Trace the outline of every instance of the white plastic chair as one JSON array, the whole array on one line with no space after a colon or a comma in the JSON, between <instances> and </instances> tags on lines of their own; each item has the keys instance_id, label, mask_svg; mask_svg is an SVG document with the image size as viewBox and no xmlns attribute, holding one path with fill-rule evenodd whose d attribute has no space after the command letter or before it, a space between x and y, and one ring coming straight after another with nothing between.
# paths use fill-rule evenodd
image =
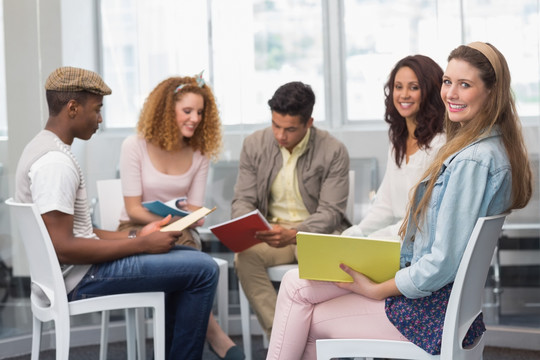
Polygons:
<instances>
[{"instance_id":1,"label":"white plastic chair","mask_svg":"<svg viewBox=\"0 0 540 360\"><path fill-rule=\"evenodd\" d=\"M17 203L9 198L6 203L10 208L12 218L15 222L23 241L29 262L31 281L31 306L33 318L32 349L31 360L37 360L39 356L41 342L42 322L54 321L56 336L56 359L68 360L70 345L70 316L95 312L123 309L129 309L127 323L134 323L135 312L130 310L137 308L150 307L154 309L154 320L153 324L154 340L154 359L165 359L165 309L163 292L132 293L104 296L68 302L66 290L58 259L48 232L37 208L34 204L27 204ZM128 326L128 331L132 333L133 326Z\"/></svg>"},{"instance_id":2,"label":"white plastic chair","mask_svg":"<svg viewBox=\"0 0 540 360\"><path fill-rule=\"evenodd\" d=\"M347 205L346 210L346 215L350 222L354 224L354 217L355 195L355 171L350 169L349 174L349 189Z\"/></svg>"},{"instance_id":3,"label":"white plastic chair","mask_svg":"<svg viewBox=\"0 0 540 360\"><path fill-rule=\"evenodd\" d=\"M120 179L109 179L97 181L98 205L99 218L100 228L104 230L115 231L118 226L123 204L121 185ZM141 360L145 359L146 353L146 347L145 316L144 312L139 309L135 311L135 324L128 323L130 318L130 313L126 310L125 314L126 322L126 339L128 347L127 355L129 360L134 360L137 353L137 359ZM100 360L107 360L110 314L107 310L102 313L102 319L100 349ZM134 328L135 330L135 337L129 332Z\"/></svg>"},{"instance_id":4,"label":"white plastic chair","mask_svg":"<svg viewBox=\"0 0 540 360\"><path fill-rule=\"evenodd\" d=\"M238 282L240 309L242 334L244 353L246 357L246 360L252 360L251 331L251 314L249 302L239 281ZM355 170L349 170L349 189L347 206L346 211L346 217L352 222L354 218L355 182ZM280 282L287 271L298 268L298 264L284 264L267 268L267 274L271 282ZM267 336L263 331L263 347L268 349L268 340Z\"/></svg>"},{"instance_id":5,"label":"white plastic chair","mask_svg":"<svg viewBox=\"0 0 540 360\"><path fill-rule=\"evenodd\" d=\"M368 357L403 359L429 359L460 360L481 359L485 343L484 335L480 337L472 347L462 348L462 341L472 323L482 310L482 296L486 278L494 252L505 218L508 214L479 218L473 230L458 269L448 304L443 330L441 355L431 355L412 343L407 341L376 340L368 339L322 339L316 341L317 353L317 359L322 360L343 357Z\"/></svg>"},{"instance_id":6,"label":"white plastic chair","mask_svg":"<svg viewBox=\"0 0 540 360\"><path fill-rule=\"evenodd\" d=\"M101 229L113 231L116 230L119 224L119 220L124 203L120 179L107 179L96 181L98 200L99 225ZM228 309L229 305L228 296L228 261L218 258L213 258L218 265L220 270L216 295L218 315L218 321L223 331L228 334ZM136 310L135 319L136 317L135 327L136 333L137 359L142 360L146 358L145 341L146 337L145 328L145 316L143 311ZM102 319L101 347L100 352L100 360L105 360L107 356L109 317L109 313L104 313ZM128 336L128 359L133 360L131 340Z\"/></svg>"},{"instance_id":7,"label":"white plastic chair","mask_svg":"<svg viewBox=\"0 0 540 360\"><path fill-rule=\"evenodd\" d=\"M105 230L112 231L116 231L119 225L119 221L124 204L120 179L106 179L96 181L96 186L98 198L97 208L99 216L99 228Z\"/></svg>"},{"instance_id":8,"label":"white plastic chair","mask_svg":"<svg viewBox=\"0 0 540 360\"><path fill-rule=\"evenodd\" d=\"M251 319L249 302L242 287L240 282L238 282L240 309L242 334L244 353L246 357L246 360L251 360L252 358L251 326L250 321ZM279 265L267 268L267 272L270 280L274 282L280 282L287 271L297 268L298 264L287 264L283 265ZM263 331L263 345L266 349L268 346L268 340L266 335Z\"/></svg>"}]
</instances>

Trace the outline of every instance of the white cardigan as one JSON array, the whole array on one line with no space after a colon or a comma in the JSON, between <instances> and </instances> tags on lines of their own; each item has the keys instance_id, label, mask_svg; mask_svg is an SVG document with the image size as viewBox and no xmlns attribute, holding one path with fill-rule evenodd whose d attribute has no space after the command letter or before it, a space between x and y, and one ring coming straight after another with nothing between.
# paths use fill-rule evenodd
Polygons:
<instances>
[{"instance_id":1,"label":"white cardigan","mask_svg":"<svg viewBox=\"0 0 540 360\"><path fill-rule=\"evenodd\" d=\"M410 157L408 163L403 162L399 168L395 162L393 147L389 148L387 160L386 171L373 203L369 209L366 215L358 225L354 225L343 231L342 235L363 237L367 236L377 238L397 238L399 229L403 221L409 200L412 195L409 191L421 180L420 178L434 158L440 148L446 141L446 136L443 134L439 134L432 139L429 150L419 150Z\"/></svg>"}]
</instances>

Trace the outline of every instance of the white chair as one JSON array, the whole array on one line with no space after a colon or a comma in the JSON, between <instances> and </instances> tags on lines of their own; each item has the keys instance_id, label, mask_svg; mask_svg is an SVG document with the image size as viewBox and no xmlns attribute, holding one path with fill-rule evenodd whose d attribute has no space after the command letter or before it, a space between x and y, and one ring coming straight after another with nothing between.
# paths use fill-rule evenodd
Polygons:
<instances>
[{"instance_id":1,"label":"white chair","mask_svg":"<svg viewBox=\"0 0 540 360\"><path fill-rule=\"evenodd\" d=\"M100 228L104 230L115 231L119 224L119 220L123 206L121 183L120 179L101 180L96 182L98 197L98 207ZM132 327L128 322L130 315L126 309L126 339L128 347L128 359L133 360L137 354L137 360L144 360L146 353L146 345L145 341L146 337L145 326L145 315L143 311L135 310L135 333L137 341L133 342L134 338L128 334ZM105 310L102 315L101 341L100 344L100 360L106 360L108 351L108 344L110 313Z\"/></svg>"},{"instance_id":2,"label":"white chair","mask_svg":"<svg viewBox=\"0 0 540 360\"><path fill-rule=\"evenodd\" d=\"M240 309L242 334L244 353L246 357L246 360L251 360L252 356L251 335L251 314L249 302L239 281L238 282ZM352 222L354 218L355 180L355 171L351 170L349 172L349 187L348 200L346 210L346 217ZM298 264L286 264L269 267L267 271L270 281L275 282L280 282L287 271L298 268ZM268 339L263 330L263 347L268 349Z\"/></svg>"},{"instance_id":3,"label":"white chair","mask_svg":"<svg viewBox=\"0 0 540 360\"><path fill-rule=\"evenodd\" d=\"M15 222L23 241L29 262L31 281L31 306L33 318L32 349L31 360L37 360L39 356L41 342L42 322L54 321L56 337L56 359L68 360L70 345L70 316L95 312L123 309L131 309L146 307L154 308L154 320L153 324L154 340L154 359L165 359L165 309L163 292L131 293L98 297L68 302L66 290L60 266L51 240L42 218L35 204L23 204L14 202L11 198L5 202L10 208L12 218ZM135 312L129 311L127 320L130 324L134 322ZM131 334L134 326L128 326Z\"/></svg>"},{"instance_id":4,"label":"white chair","mask_svg":"<svg viewBox=\"0 0 540 360\"><path fill-rule=\"evenodd\" d=\"M119 220L124 203L122 192L120 179L107 179L105 180L98 180L96 183L98 198L98 208L100 229L115 231L119 224ZM220 271L216 296L217 301L218 319L220 326L225 333L228 333L228 309L229 305L228 296L228 261L218 258L213 258L219 267ZM145 316L143 311L136 310L135 318L137 320L135 324L136 334L137 356L138 360L143 360L146 354L145 345L146 334L145 331ZM102 337L100 353L100 360L105 360L107 354L109 314L104 312L102 319ZM134 359L132 352L133 344L128 336L128 359Z\"/></svg>"},{"instance_id":5,"label":"white chair","mask_svg":"<svg viewBox=\"0 0 540 360\"><path fill-rule=\"evenodd\" d=\"M251 327L250 321L251 319L249 302L242 287L240 282L238 282L240 309L242 334L244 353L246 357L246 360L252 360ZM297 268L298 264L287 264L283 265L279 265L267 268L267 272L270 280L274 282L280 282L287 271ZM263 345L266 349L268 346L268 340L266 335L263 330Z\"/></svg>"},{"instance_id":6,"label":"white chair","mask_svg":"<svg viewBox=\"0 0 540 360\"><path fill-rule=\"evenodd\" d=\"M479 218L473 230L458 269L449 301L445 318L442 339L441 355L431 355L412 343L407 341L374 340L368 339L322 339L316 341L317 353L317 359L322 360L343 357L368 357L403 359L439 359L450 360L481 359L485 343L484 335L480 337L472 347L462 348L462 341L475 318L479 315L482 309L482 296L486 278L494 252L505 218L508 214Z\"/></svg>"},{"instance_id":7,"label":"white chair","mask_svg":"<svg viewBox=\"0 0 540 360\"><path fill-rule=\"evenodd\" d=\"M120 179L106 179L96 181L96 187L98 198L97 208L99 216L99 228L104 230L115 231L119 225L119 221L124 204Z\"/></svg>"},{"instance_id":8,"label":"white chair","mask_svg":"<svg viewBox=\"0 0 540 360\"><path fill-rule=\"evenodd\" d=\"M354 224L354 219L355 195L355 171L350 169L349 174L349 189L347 205L346 210L346 215L350 222Z\"/></svg>"}]
</instances>

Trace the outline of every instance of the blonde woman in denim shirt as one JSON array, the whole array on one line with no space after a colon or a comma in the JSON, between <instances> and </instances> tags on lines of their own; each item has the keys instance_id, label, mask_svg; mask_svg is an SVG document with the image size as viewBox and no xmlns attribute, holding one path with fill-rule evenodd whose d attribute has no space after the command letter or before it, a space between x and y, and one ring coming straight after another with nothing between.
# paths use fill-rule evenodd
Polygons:
<instances>
[{"instance_id":1,"label":"blonde woman in denim shirt","mask_svg":"<svg viewBox=\"0 0 540 360\"><path fill-rule=\"evenodd\" d=\"M457 269L470 235L478 218L524 207L531 197L531 172L510 85L509 69L503 55L491 44L476 42L454 49L449 56L441 90L441 96L446 107L446 131L448 140L424 175L423 180L415 188L412 205L400 232L404 240L401 255L401 268L393 279L378 284L342 264L341 268L353 277L353 283L335 283L311 281L299 279L297 270L286 274L281 285L267 359L316 359L315 340L321 338L373 338L411 341L433 355L440 353L441 338L446 306ZM471 344L485 329L481 314L472 325L463 345Z\"/></svg>"}]
</instances>

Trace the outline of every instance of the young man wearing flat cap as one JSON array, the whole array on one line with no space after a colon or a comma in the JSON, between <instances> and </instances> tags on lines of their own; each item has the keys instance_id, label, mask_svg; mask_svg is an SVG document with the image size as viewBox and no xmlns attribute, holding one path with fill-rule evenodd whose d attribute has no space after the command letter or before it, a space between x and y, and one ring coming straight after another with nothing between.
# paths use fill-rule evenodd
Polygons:
<instances>
[{"instance_id":1,"label":"young man wearing flat cap","mask_svg":"<svg viewBox=\"0 0 540 360\"><path fill-rule=\"evenodd\" d=\"M166 349L167 359L201 359L207 326L217 284L218 269L213 259L205 253L173 245L182 232L164 232L156 231L170 219L149 224L137 233L103 231L93 228L88 208L86 186L82 171L71 151L71 145L76 137L86 141L95 133L102 121L101 111L103 96L111 94L111 90L98 74L87 70L70 67L61 67L51 73L45 84L49 115L45 128L34 137L23 151L16 172L15 201L36 204L48 230L59 260L62 265L69 299L74 300L96 296L132 292L162 291L166 293ZM36 288L34 296L47 296Z\"/></svg>"}]
</instances>

